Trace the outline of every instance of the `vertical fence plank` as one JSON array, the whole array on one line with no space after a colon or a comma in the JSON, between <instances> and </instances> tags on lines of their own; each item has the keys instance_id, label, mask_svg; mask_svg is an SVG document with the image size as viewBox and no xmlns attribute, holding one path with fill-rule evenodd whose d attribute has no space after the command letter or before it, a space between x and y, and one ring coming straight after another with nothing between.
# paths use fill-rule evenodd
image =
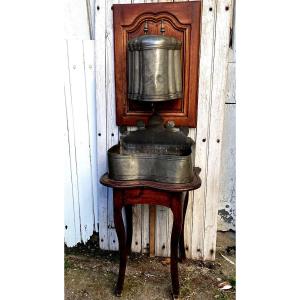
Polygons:
<instances>
[{"instance_id":1,"label":"vertical fence plank","mask_svg":"<svg viewBox=\"0 0 300 300\"><path fill-rule=\"evenodd\" d=\"M97 163L97 134L96 111L95 88L95 72L94 49L94 41L90 40L84 40L83 43L84 65L85 75L85 82L87 99L88 119L89 132L90 154L91 175L92 179L92 191L93 201L94 223L94 231L98 232L99 221L99 217L98 196L98 184Z\"/></svg>"},{"instance_id":2,"label":"vertical fence plank","mask_svg":"<svg viewBox=\"0 0 300 300\"><path fill-rule=\"evenodd\" d=\"M73 40L68 42L69 56L71 91L71 95L73 112L76 149L77 172L78 180L78 186L80 209L81 231L82 241L86 242L92 234L94 228L93 205L92 180L92 174L90 156L89 129L88 122L88 114L85 81L83 52L82 41L78 40Z\"/></svg>"},{"instance_id":3,"label":"vertical fence plank","mask_svg":"<svg viewBox=\"0 0 300 300\"><path fill-rule=\"evenodd\" d=\"M201 38L199 75L198 92L198 103L197 124L195 152L195 165L201 168L200 176L202 181L202 185L201 188L194 191L194 196L192 216L193 222L192 231L191 233L193 241L191 248L191 255L193 259L202 259L204 252L204 228L206 187L207 167L208 144L209 128L209 120L211 96L213 64L213 60L215 36L214 36L216 17L216 0L204 0L202 7Z\"/></svg>"},{"instance_id":4,"label":"vertical fence plank","mask_svg":"<svg viewBox=\"0 0 300 300\"><path fill-rule=\"evenodd\" d=\"M106 86L105 82L106 80L105 76L106 70L105 60L106 42L105 35L106 17L105 19L106 12L105 7L106 1L96 0L95 3L96 7L95 14L95 52L96 74L96 95L97 117L97 142L98 174L99 179L107 170L107 156L106 152L107 148L106 115ZM100 184L98 185L99 217L99 235L100 249L109 250L108 237L107 205L107 200L108 188Z\"/></svg>"},{"instance_id":5,"label":"vertical fence plank","mask_svg":"<svg viewBox=\"0 0 300 300\"><path fill-rule=\"evenodd\" d=\"M235 112L236 104L225 104L224 128L223 131L223 140L221 160L220 183L220 199L218 207L218 230L224 231L231 230L229 229L235 230L235 163Z\"/></svg>"},{"instance_id":6,"label":"vertical fence plank","mask_svg":"<svg viewBox=\"0 0 300 300\"><path fill-rule=\"evenodd\" d=\"M217 4L217 13L216 30L215 47L214 64L215 72L213 72L213 85L212 92L210 128L208 162L206 206L205 223L204 257L205 260L215 260L218 203L220 196L220 177L221 151L223 131L223 124L225 103L227 68L229 41L229 32L232 10L232 0L220 0Z\"/></svg>"},{"instance_id":7,"label":"vertical fence plank","mask_svg":"<svg viewBox=\"0 0 300 300\"><path fill-rule=\"evenodd\" d=\"M231 28L231 44L229 49L228 58L227 85L226 90L227 90L225 108L225 112L223 130L223 138L221 165L221 175L220 200L218 210L218 230L226 231L231 229L235 231L235 155L236 149L235 144L235 111L236 107L235 86L236 83L235 78L235 24L235 1L233 1L233 12L230 26Z\"/></svg>"},{"instance_id":8,"label":"vertical fence plank","mask_svg":"<svg viewBox=\"0 0 300 300\"><path fill-rule=\"evenodd\" d=\"M116 123L115 91L114 64L114 45L113 26L112 5L119 2L116 0L110 0L106 2L106 47L105 51L106 63L106 96L107 128L107 150L114 145L118 143L119 139L119 132ZM114 226L113 213L113 192L112 188L108 188L108 224L109 250L118 250L118 241L115 230Z\"/></svg>"},{"instance_id":9,"label":"vertical fence plank","mask_svg":"<svg viewBox=\"0 0 300 300\"><path fill-rule=\"evenodd\" d=\"M150 232L149 223L149 205L143 205L142 208L142 229L141 233L142 235L141 239L142 249L142 253L148 253L149 251L149 242L150 244L149 236Z\"/></svg>"},{"instance_id":10,"label":"vertical fence plank","mask_svg":"<svg viewBox=\"0 0 300 300\"><path fill-rule=\"evenodd\" d=\"M75 246L77 242L81 240L79 224L79 215L75 220L75 210L74 203L77 199L73 194L73 188L75 187L75 183L73 187L72 179L71 162L70 143L69 138L68 119L67 106L66 91L65 94L65 104L66 114L64 132L64 152L65 150L64 157L65 178L64 187L64 211L65 233L65 244L70 247ZM77 189L74 190L77 192ZM65 88L66 90L66 83Z\"/></svg>"},{"instance_id":11,"label":"vertical fence plank","mask_svg":"<svg viewBox=\"0 0 300 300\"><path fill-rule=\"evenodd\" d=\"M193 238L192 234L193 224L193 219L194 199L194 192L192 191L190 192L189 193L189 199L187 208L186 213L184 229L185 243L186 254L187 258L192 258L192 250ZM189 134L188 136L194 140L196 139L196 128L190 128L189 130ZM194 146L193 148L192 157L193 165L194 167L195 157Z\"/></svg>"},{"instance_id":12,"label":"vertical fence plank","mask_svg":"<svg viewBox=\"0 0 300 300\"><path fill-rule=\"evenodd\" d=\"M90 39L89 22L87 5L87 1L77 0L64 0L64 9L65 21L64 23L65 39Z\"/></svg>"},{"instance_id":13,"label":"vertical fence plank","mask_svg":"<svg viewBox=\"0 0 300 300\"><path fill-rule=\"evenodd\" d=\"M168 224L169 220L168 219L168 215L169 213L168 208L161 206L157 205L156 208L156 218L155 239L155 255L158 256L168 256L168 246L169 248L168 241Z\"/></svg>"},{"instance_id":14,"label":"vertical fence plank","mask_svg":"<svg viewBox=\"0 0 300 300\"><path fill-rule=\"evenodd\" d=\"M142 250L141 239L142 231L141 233L142 227L142 205L135 205L133 208L133 218L132 216L133 224L132 244L132 251L135 252L141 252Z\"/></svg>"},{"instance_id":15,"label":"vertical fence plank","mask_svg":"<svg viewBox=\"0 0 300 300\"><path fill-rule=\"evenodd\" d=\"M73 241L69 241L68 238L69 235L65 232L65 241L68 246L74 246L81 241L80 220L79 197L78 187L77 166L75 136L74 121L73 114L72 99L70 79L70 71L69 54L68 43L66 40L65 49L65 97L67 129L68 129L68 145L64 145L70 153L65 155L69 155L72 186L72 199L69 198L70 194L65 197L64 202L72 204L69 206L68 204L65 210L65 220L68 220L70 217L73 218L74 226L67 227L66 231L72 232L74 239ZM68 172L68 169L65 169L65 172Z\"/></svg>"}]
</instances>

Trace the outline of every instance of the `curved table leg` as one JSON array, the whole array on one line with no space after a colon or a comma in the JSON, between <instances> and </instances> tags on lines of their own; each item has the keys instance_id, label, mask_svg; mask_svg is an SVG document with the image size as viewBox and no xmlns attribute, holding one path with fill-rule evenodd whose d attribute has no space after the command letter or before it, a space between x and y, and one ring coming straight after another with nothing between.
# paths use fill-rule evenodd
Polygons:
<instances>
[{"instance_id":1,"label":"curved table leg","mask_svg":"<svg viewBox=\"0 0 300 300\"><path fill-rule=\"evenodd\" d=\"M115 292L116 296L120 297L122 293L124 282L126 267L127 259L126 238L125 229L122 216L122 208L123 204L122 197L122 192L117 190L114 190L114 221L116 232L118 237L119 245L120 260L119 267L119 272L118 279Z\"/></svg>"},{"instance_id":2,"label":"curved table leg","mask_svg":"<svg viewBox=\"0 0 300 300\"><path fill-rule=\"evenodd\" d=\"M126 243L126 247L127 255L129 255L131 254L132 236L133 225L132 222L132 205L127 205L125 206L126 222L127 226Z\"/></svg>"},{"instance_id":3,"label":"curved table leg","mask_svg":"<svg viewBox=\"0 0 300 300\"><path fill-rule=\"evenodd\" d=\"M185 192L183 208L183 213L182 228L179 243L180 258L180 262L184 261L186 258L185 248L184 239L184 231L185 217L188 203L189 193L190 192Z\"/></svg>"},{"instance_id":4,"label":"curved table leg","mask_svg":"<svg viewBox=\"0 0 300 300\"><path fill-rule=\"evenodd\" d=\"M179 241L182 229L182 198L181 200L182 194L180 193L177 194L173 196L175 197L172 199L171 209L173 213L174 218L173 219L173 225L171 237L171 274L173 293L173 297L174 299L178 299L180 291L178 273L178 249Z\"/></svg>"}]
</instances>

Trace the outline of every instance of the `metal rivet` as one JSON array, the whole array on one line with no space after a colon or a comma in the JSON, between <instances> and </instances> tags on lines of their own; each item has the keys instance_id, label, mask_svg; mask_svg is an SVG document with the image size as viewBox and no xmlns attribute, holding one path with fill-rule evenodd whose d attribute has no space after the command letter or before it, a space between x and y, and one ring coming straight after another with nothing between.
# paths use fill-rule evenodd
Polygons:
<instances>
[{"instance_id":1,"label":"metal rivet","mask_svg":"<svg viewBox=\"0 0 300 300\"><path fill-rule=\"evenodd\" d=\"M202 142L206 142L206 138L204 138L203 137Z\"/></svg>"}]
</instances>

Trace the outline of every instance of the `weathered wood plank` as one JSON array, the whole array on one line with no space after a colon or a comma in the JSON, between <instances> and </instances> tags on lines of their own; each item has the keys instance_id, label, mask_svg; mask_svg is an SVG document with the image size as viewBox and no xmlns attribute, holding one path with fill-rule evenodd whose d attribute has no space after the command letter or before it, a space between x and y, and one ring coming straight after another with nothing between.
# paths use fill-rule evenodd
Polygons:
<instances>
[{"instance_id":1,"label":"weathered wood plank","mask_svg":"<svg viewBox=\"0 0 300 300\"><path fill-rule=\"evenodd\" d=\"M116 124L115 89L114 66L114 49L113 26L113 13L111 8L113 4L117 4L119 2L116 0L108 0L105 7L106 15L105 14L106 24L105 26L106 30L106 44L105 53L106 87L106 106L107 128L106 126L107 134L107 150L118 143L119 139L119 132L118 128ZM110 187L108 190L108 232L109 242L108 240L110 250L118 250L118 241L116 233L114 226L113 213L113 192Z\"/></svg>"},{"instance_id":2,"label":"weathered wood plank","mask_svg":"<svg viewBox=\"0 0 300 300\"><path fill-rule=\"evenodd\" d=\"M98 194L98 186L99 184L97 170L97 134L96 111L95 88L95 72L94 49L94 41L89 40L85 40L83 43L84 65L85 81L88 117L89 135L91 175L92 179L92 192L93 202L94 224L94 231L98 232L99 221L99 217Z\"/></svg>"},{"instance_id":3,"label":"weathered wood plank","mask_svg":"<svg viewBox=\"0 0 300 300\"><path fill-rule=\"evenodd\" d=\"M156 229L156 206L152 205L149 205L149 253L150 257L156 256L155 255L155 251L156 245L155 247L156 239L155 241Z\"/></svg>"},{"instance_id":4,"label":"weathered wood plank","mask_svg":"<svg viewBox=\"0 0 300 300\"><path fill-rule=\"evenodd\" d=\"M65 39L79 39L81 40L86 39L90 39L90 30L88 14L87 3L86 1L78 0L64 0L64 16L65 14L64 23Z\"/></svg>"},{"instance_id":5,"label":"weathered wood plank","mask_svg":"<svg viewBox=\"0 0 300 300\"><path fill-rule=\"evenodd\" d=\"M193 239L192 235L193 221L193 217L194 197L194 191L190 191L189 194L189 199L187 208L186 213L184 230L185 242L185 249L187 258L192 258L192 249ZM190 128L189 131L189 137L195 140L196 136L196 129L194 128ZM195 158L195 154L194 150L192 154L193 165L194 167Z\"/></svg>"},{"instance_id":6,"label":"weathered wood plank","mask_svg":"<svg viewBox=\"0 0 300 300\"><path fill-rule=\"evenodd\" d=\"M235 63L228 63L227 70L228 68L227 75L227 83L225 103L228 104L236 104L236 98L235 94L236 88L236 67Z\"/></svg>"},{"instance_id":7,"label":"weathered wood plank","mask_svg":"<svg viewBox=\"0 0 300 300\"><path fill-rule=\"evenodd\" d=\"M142 253L149 253L149 229L149 205L143 205L142 208L142 226L141 235Z\"/></svg>"},{"instance_id":8,"label":"weathered wood plank","mask_svg":"<svg viewBox=\"0 0 300 300\"><path fill-rule=\"evenodd\" d=\"M192 258L197 259L202 259L204 255L204 250L205 204L206 192L207 170L208 144L211 97L213 62L215 38L216 8L216 0L204 0L203 3L201 33L200 62L200 71L198 93L198 105L197 126L195 152L195 166L201 168L200 176L202 180L202 185L200 189L194 191L193 214L193 225L191 234L193 238L192 249Z\"/></svg>"},{"instance_id":9,"label":"weathered wood plank","mask_svg":"<svg viewBox=\"0 0 300 300\"><path fill-rule=\"evenodd\" d=\"M78 181L78 189L80 209L81 233L82 241L86 242L93 233L94 225L93 204L92 181L92 173L90 157L89 129L88 120L87 95L86 92L84 66L84 59L82 41L78 40L73 40L68 42L68 48L71 91L72 109L74 121L74 126L76 150L76 161Z\"/></svg>"},{"instance_id":10,"label":"weathered wood plank","mask_svg":"<svg viewBox=\"0 0 300 300\"><path fill-rule=\"evenodd\" d=\"M80 222L78 214L75 215L74 201L77 201L77 197L73 195L73 189L75 188L75 184L73 187L71 167L71 159L70 146L68 125L67 102L67 98L65 100L66 113L64 131L64 165L65 171L64 194L64 212L65 232L64 236L65 244L70 247L74 246L81 240L80 231ZM65 99L66 98L66 92L65 93ZM77 189L74 190L77 192Z\"/></svg>"},{"instance_id":11,"label":"weathered wood plank","mask_svg":"<svg viewBox=\"0 0 300 300\"><path fill-rule=\"evenodd\" d=\"M65 154L69 156L71 182L72 186L72 199L70 199L70 190L65 197L64 201L66 206L64 212L65 214L65 220L67 227L65 234L65 241L68 246L74 246L81 241L80 222L78 191L78 183L76 161L76 148L75 141L74 124L71 94L69 63L68 47L68 43L66 40L65 45L65 79L64 86L65 96L66 118L66 125L68 130L67 135L68 141L68 145L65 145L65 151L70 152ZM66 172L65 176L68 176L68 170L66 167L65 172ZM74 221L69 223L70 217ZM67 239L72 236L72 240ZM66 161L67 165L69 163ZM69 187L67 185L66 189Z\"/></svg>"},{"instance_id":12,"label":"weathered wood plank","mask_svg":"<svg viewBox=\"0 0 300 300\"><path fill-rule=\"evenodd\" d=\"M156 218L155 239L155 255L158 256L168 256L168 247L169 249L168 240L168 215L169 213L168 208L161 206L156 205Z\"/></svg>"},{"instance_id":13,"label":"weathered wood plank","mask_svg":"<svg viewBox=\"0 0 300 300\"><path fill-rule=\"evenodd\" d=\"M218 209L218 230L224 231L231 230L229 229L235 230L235 185L236 181L235 174L235 112L236 104L226 104L225 107L224 125L223 134L223 141L221 158L220 191L220 199Z\"/></svg>"},{"instance_id":14,"label":"weathered wood plank","mask_svg":"<svg viewBox=\"0 0 300 300\"><path fill-rule=\"evenodd\" d=\"M220 196L220 177L221 155L221 148L223 143L222 139L223 135L223 124L225 104L224 100L226 93L227 65L228 59L229 37L229 32L232 10L232 0L223 0L217 2L217 10L216 33L215 46L214 63L213 82L211 108L210 117L209 150L207 172L207 187L206 202L205 225L204 256L204 260L214 260L216 251L217 214L218 210L218 204Z\"/></svg>"},{"instance_id":15,"label":"weathered wood plank","mask_svg":"<svg viewBox=\"0 0 300 300\"><path fill-rule=\"evenodd\" d=\"M95 16L95 49L96 95L97 119L97 156L98 162L97 167L99 179L107 170L107 156L106 152L107 148L107 142L106 135L107 137L106 123L107 119L106 114L106 98L105 55L106 42L105 35L106 18L105 1L97 0L95 2L96 7ZM100 249L109 250L108 236L107 205L107 199L108 189L99 183L98 188L99 214L99 235Z\"/></svg>"},{"instance_id":16,"label":"weathered wood plank","mask_svg":"<svg viewBox=\"0 0 300 300\"><path fill-rule=\"evenodd\" d=\"M235 122L236 96L235 98L236 80L235 47L236 43L235 34L235 1L233 1L233 12L230 26L231 34L230 38L231 38L228 56L227 87L225 111L223 130L223 143L221 157L221 179L220 199L218 211L218 230L226 231L231 229L235 231L235 154L236 150L235 143Z\"/></svg>"},{"instance_id":17,"label":"weathered wood plank","mask_svg":"<svg viewBox=\"0 0 300 300\"><path fill-rule=\"evenodd\" d=\"M135 205L133 208L133 218L132 216L133 222L133 226L132 245L132 251L135 252L140 252L142 251L142 247L141 243L142 239L142 205Z\"/></svg>"}]
</instances>

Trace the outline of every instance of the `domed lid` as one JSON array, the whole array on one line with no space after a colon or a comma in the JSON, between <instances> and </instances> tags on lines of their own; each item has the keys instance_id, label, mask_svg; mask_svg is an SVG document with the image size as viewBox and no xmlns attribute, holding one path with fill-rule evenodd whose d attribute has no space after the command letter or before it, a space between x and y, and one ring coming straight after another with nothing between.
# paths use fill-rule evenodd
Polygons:
<instances>
[{"instance_id":1,"label":"domed lid","mask_svg":"<svg viewBox=\"0 0 300 300\"><path fill-rule=\"evenodd\" d=\"M128 41L128 49L132 51L135 50L156 49L158 48L163 49L181 49L181 46L182 42L173 37L166 36L160 35L144 35L135 38Z\"/></svg>"}]
</instances>

